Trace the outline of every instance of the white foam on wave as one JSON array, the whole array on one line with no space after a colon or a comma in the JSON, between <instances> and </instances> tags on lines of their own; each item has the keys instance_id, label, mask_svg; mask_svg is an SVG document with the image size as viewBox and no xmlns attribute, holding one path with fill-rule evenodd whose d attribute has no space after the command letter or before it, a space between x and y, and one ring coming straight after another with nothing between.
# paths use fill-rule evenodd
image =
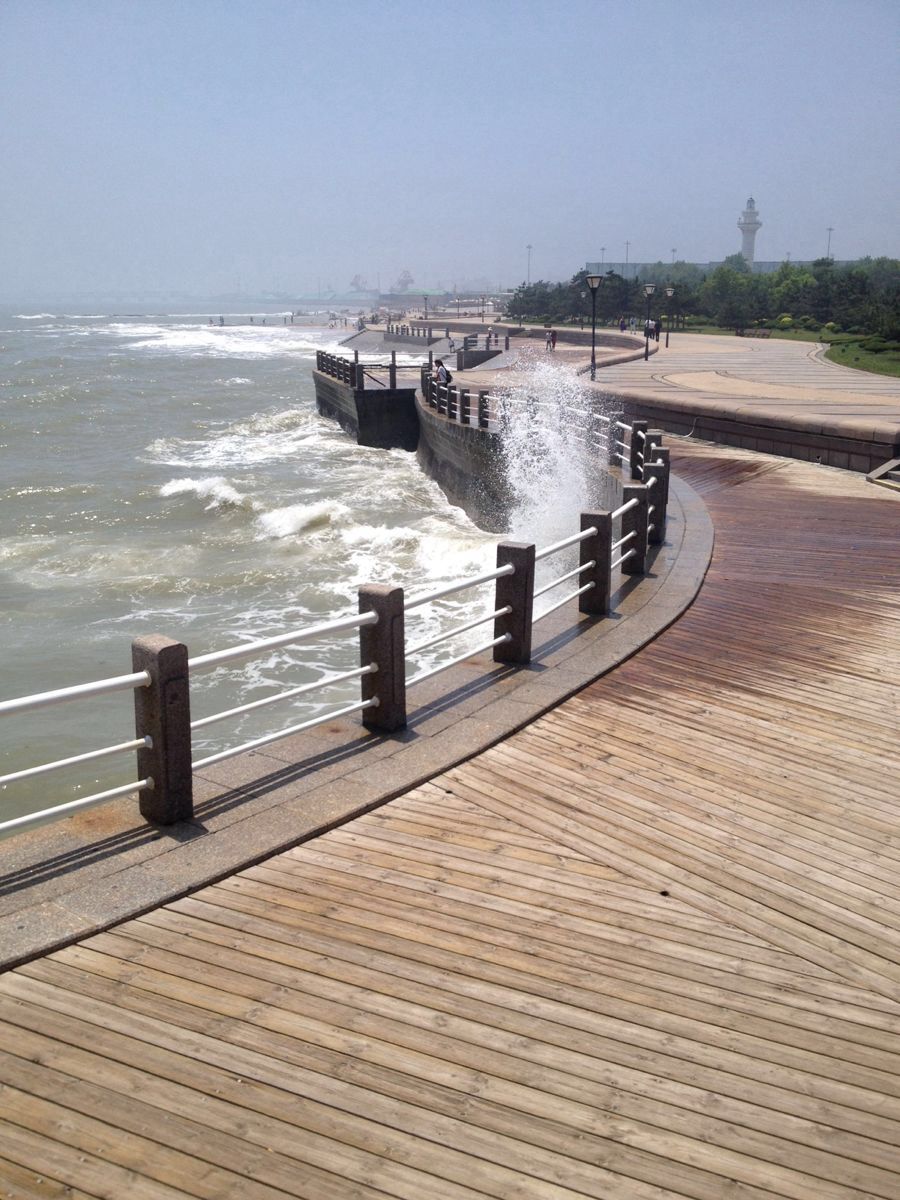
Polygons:
<instances>
[{"instance_id":1,"label":"white foam on wave","mask_svg":"<svg viewBox=\"0 0 900 1200\"><path fill-rule=\"evenodd\" d=\"M13 314L13 319L26 320L58 319L57 314L44 312L46 313L28 314Z\"/></svg>"},{"instance_id":2,"label":"white foam on wave","mask_svg":"<svg viewBox=\"0 0 900 1200\"><path fill-rule=\"evenodd\" d=\"M218 476L204 479L183 479L171 480L161 487L159 493L161 497L168 498L184 495L196 495L199 499L208 501L206 507L207 511L225 506L242 507L255 507L254 503L236 489L224 477Z\"/></svg>"},{"instance_id":3,"label":"white foam on wave","mask_svg":"<svg viewBox=\"0 0 900 1200\"><path fill-rule=\"evenodd\" d=\"M260 515L257 519L261 539L277 539L286 538L346 519L350 511L345 506L335 501L324 500L308 504L296 504L274 509Z\"/></svg>"},{"instance_id":4,"label":"white foam on wave","mask_svg":"<svg viewBox=\"0 0 900 1200\"><path fill-rule=\"evenodd\" d=\"M201 440L161 438L149 444L146 451L149 459L172 466L233 470L295 457L301 449L315 448L336 435L324 426L319 416L297 409L289 409L270 414L260 414L248 420L234 424Z\"/></svg>"},{"instance_id":5,"label":"white foam on wave","mask_svg":"<svg viewBox=\"0 0 900 1200\"><path fill-rule=\"evenodd\" d=\"M251 385L253 381L250 379L245 377L235 376L221 381L223 386L228 387L244 385Z\"/></svg>"}]
</instances>

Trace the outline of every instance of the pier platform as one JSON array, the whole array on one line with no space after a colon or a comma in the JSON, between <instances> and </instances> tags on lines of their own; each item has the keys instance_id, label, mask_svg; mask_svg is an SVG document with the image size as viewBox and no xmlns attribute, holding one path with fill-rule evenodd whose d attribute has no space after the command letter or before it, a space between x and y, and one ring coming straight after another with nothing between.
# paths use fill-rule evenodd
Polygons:
<instances>
[{"instance_id":1,"label":"pier platform","mask_svg":"<svg viewBox=\"0 0 900 1200\"><path fill-rule=\"evenodd\" d=\"M345 825L114 928L8 971L0 979L0 1195L340 1200L579 1200L773 1200L893 1200L900 1192L900 728L897 675L900 658L900 500L855 474L771 455L676 441L672 467L702 495L716 531L712 562L696 601L652 643L519 732Z\"/></svg>"}]
</instances>

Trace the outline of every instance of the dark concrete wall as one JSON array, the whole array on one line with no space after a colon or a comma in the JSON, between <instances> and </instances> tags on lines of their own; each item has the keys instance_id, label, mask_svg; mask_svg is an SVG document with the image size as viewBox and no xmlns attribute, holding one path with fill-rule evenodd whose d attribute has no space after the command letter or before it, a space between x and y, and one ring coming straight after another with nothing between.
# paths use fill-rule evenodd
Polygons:
<instances>
[{"instance_id":1,"label":"dark concrete wall","mask_svg":"<svg viewBox=\"0 0 900 1200\"><path fill-rule=\"evenodd\" d=\"M887 460L900 454L900 430L876 427L877 423L870 420L855 430L851 421L843 421L841 431L823 432L821 420L799 414L752 414L748 411L737 415L722 411L679 408L677 402L644 399L633 394L612 394L625 413L625 420L646 419L652 427L726 445L867 473Z\"/></svg>"},{"instance_id":2,"label":"dark concrete wall","mask_svg":"<svg viewBox=\"0 0 900 1200\"><path fill-rule=\"evenodd\" d=\"M391 389L387 388L358 391L315 369L313 374L318 412L336 420L361 445L391 449L396 448L413 451L417 448L419 437L419 422L416 416L415 388Z\"/></svg>"},{"instance_id":3,"label":"dark concrete wall","mask_svg":"<svg viewBox=\"0 0 900 1200\"><path fill-rule=\"evenodd\" d=\"M416 401L420 427L418 458L422 467L441 487L453 503L460 505L475 522L484 528L501 532L505 530L510 498L504 474L500 466L500 439L497 434L453 421L431 409L417 396Z\"/></svg>"}]
</instances>

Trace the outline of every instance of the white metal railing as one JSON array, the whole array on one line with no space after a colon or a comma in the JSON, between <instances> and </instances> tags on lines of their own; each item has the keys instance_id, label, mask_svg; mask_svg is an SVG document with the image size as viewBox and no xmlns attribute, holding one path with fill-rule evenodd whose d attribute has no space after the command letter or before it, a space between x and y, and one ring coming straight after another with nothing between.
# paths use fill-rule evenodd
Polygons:
<instances>
[{"instance_id":1,"label":"white metal railing","mask_svg":"<svg viewBox=\"0 0 900 1200\"><path fill-rule=\"evenodd\" d=\"M228 649L194 657L188 660L188 666L193 671L210 669L225 663L256 656L269 649L314 639L332 633L355 629L376 623L378 618L373 612L345 617L308 628L247 643Z\"/></svg>"},{"instance_id":2,"label":"white metal railing","mask_svg":"<svg viewBox=\"0 0 900 1200\"><path fill-rule=\"evenodd\" d=\"M596 574L531 620L533 624L601 585L606 594L588 603L581 611L599 613L609 610L609 571L597 571L599 554L535 589L531 572L496 590L492 610L406 648L402 620L394 624L393 615L400 612L400 597L391 589L367 588L363 612L189 658L183 645L173 658L170 642L158 653L150 638L134 661L147 664L152 669L0 702L0 716L22 714L65 701L151 687L161 696L166 685L184 689L183 720L176 737L156 722L156 702L139 702L136 738L0 775L0 787L136 750L143 778L0 823L0 833L19 830L138 791L148 819L181 820L182 814L157 818L154 797L167 796L166 804L174 805L167 780L173 778L171 763L178 763L182 779L201 769L353 713L377 710L388 715L365 718L368 726L392 731L406 723L406 710L401 701L401 718L392 715L392 682L398 669L406 673L406 660L492 621L496 621L520 611L530 611L533 600L592 570ZM189 681L195 671L204 671L265 654L272 649L311 641L355 631L366 654L377 660L189 721L187 698ZM362 698L311 718L195 760L190 752L190 735L209 726L354 680L361 680ZM635 497L616 507L599 529L592 525L533 552L535 563L599 535L610 571L640 555L636 573L642 573L644 548L651 532L659 542L660 506L664 508L667 459L650 464L664 472L646 479L647 490L664 480L663 493L657 492L655 506ZM513 641L515 645L494 661L529 662L532 642L513 621L505 633L406 679L406 687L412 687L476 656ZM402 612L413 612L422 606L517 574L513 561L502 566L402 600ZM641 504L645 505L636 527L611 542L609 522L634 510ZM364 632L380 621L379 613L387 620L386 631L373 635ZM621 421L602 417L612 431L633 429ZM517 565L524 550L508 548ZM482 415L493 396L482 394ZM642 429L633 431L642 435L646 447L653 445ZM616 438L616 444L631 452L627 444ZM625 462L627 455L611 452Z\"/></svg>"},{"instance_id":3,"label":"white metal railing","mask_svg":"<svg viewBox=\"0 0 900 1200\"><path fill-rule=\"evenodd\" d=\"M579 532L563 539L540 550L535 552L535 561L539 561L567 547L580 542L594 535L598 532L595 526L591 526Z\"/></svg>"},{"instance_id":4,"label":"white metal railing","mask_svg":"<svg viewBox=\"0 0 900 1200\"><path fill-rule=\"evenodd\" d=\"M543 612L535 620L535 622L540 621L555 611L571 601L584 594L595 587L595 583L591 581L578 589L568 594Z\"/></svg>"},{"instance_id":5,"label":"white metal railing","mask_svg":"<svg viewBox=\"0 0 900 1200\"><path fill-rule=\"evenodd\" d=\"M404 601L404 610L408 611L427 603L494 580L503 576L514 574L515 569L512 564L508 564L494 570L443 588Z\"/></svg>"},{"instance_id":6,"label":"white metal railing","mask_svg":"<svg viewBox=\"0 0 900 1200\"><path fill-rule=\"evenodd\" d=\"M192 721L190 726L192 730L200 729L223 720L231 718L309 693L345 681L378 671L375 663L367 666L345 672L319 680L267 697Z\"/></svg>"},{"instance_id":7,"label":"white metal railing","mask_svg":"<svg viewBox=\"0 0 900 1200\"><path fill-rule=\"evenodd\" d=\"M193 763L194 770L209 766L291 735L308 730L342 716L379 706L378 698L374 698L349 705L291 727L261 737L232 748L213 754Z\"/></svg>"},{"instance_id":8,"label":"white metal railing","mask_svg":"<svg viewBox=\"0 0 900 1200\"><path fill-rule=\"evenodd\" d=\"M43 707L75 699L97 696L147 686L150 682L150 675L145 671L139 672L46 692L0 702L0 716L30 711Z\"/></svg>"},{"instance_id":9,"label":"white metal railing","mask_svg":"<svg viewBox=\"0 0 900 1200\"><path fill-rule=\"evenodd\" d=\"M408 680L406 684L408 688L435 676L452 667L460 664L500 644L511 641L511 635L507 633L488 642L482 646L469 650L457 657L435 667L426 670Z\"/></svg>"},{"instance_id":10,"label":"white metal railing","mask_svg":"<svg viewBox=\"0 0 900 1200\"><path fill-rule=\"evenodd\" d=\"M127 795L140 790L152 789L154 785L151 777L71 801L39 811L8 820L0 823L0 833L19 832L58 819L62 816L99 805L113 799Z\"/></svg>"},{"instance_id":11,"label":"white metal railing","mask_svg":"<svg viewBox=\"0 0 900 1200\"><path fill-rule=\"evenodd\" d=\"M407 657L411 657L483 624L512 612L511 606L507 605L500 609L438 635L426 641L409 648L406 652Z\"/></svg>"},{"instance_id":12,"label":"white metal railing","mask_svg":"<svg viewBox=\"0 0 900 1200\"><path fill-rule=\"evenodd\" d=\"M596 566L596 560L591 560L549 582L533 592L534 599L553 589L568 580L581 574L585 571L591 569Z\"/></svg>"},{"instance_id":13,"label":"white metal railing","mask_svg":"<svg viewBox=\"0 0 900 1200\"><path fill-rule=\"evenodd\" d=\"M16 782L76 765L127 751L136 750L152 744L152 739L144 737L103 748L10 773L0 777L0 788Z\"/></svg>"}]
</instances>

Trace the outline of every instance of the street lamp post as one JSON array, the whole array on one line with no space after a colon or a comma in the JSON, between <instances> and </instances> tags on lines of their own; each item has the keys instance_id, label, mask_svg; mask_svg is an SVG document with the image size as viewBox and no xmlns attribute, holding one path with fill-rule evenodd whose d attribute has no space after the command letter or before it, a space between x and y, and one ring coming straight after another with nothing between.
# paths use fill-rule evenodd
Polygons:
<instances>
[{"instance_id":1,"label":"street lamp post","mask_svg":"<svg viewBox=\"0 0 900 1200\"><path fill-rule=\"evenodd\" d=\"M481 322L484 323L485 315L485 307L486 297L482 295L480 299L481 309Z\"/></svg>"},{"instance_id":2,"label":"street lamp post","mask_svg":"<svg viewBox=\"0 0 900 1200\"><path fill-rule=\"evenodd\" d=\"M590 377L591 381L595 381L596 371L596 359L595 354L596 332L596 296L602 277L599 275L588 275L586 279L587 284L590 289L592 302L591 309L591 330L592 334L591 349Z\"/></svg>"},{"instance_id":3,"label":"street lamp post","mask_svg":"<svg viewBox=\"0 0 900 1200\"><path fill-rule=\"evenodd\" d=\"M671 286L667 286L665 290L667 298L667 319L666 340L665 344L667 349L669 345L669 336L671 325L671 304L675 289Z\"/></svg>"},{"instance_id":4,"label":"street lamp post","mask_svg":"<svg viewBox=\"0 0 900 1200\"><path fill-rule=\"evenodd\" d=\"M423 295L424 307L424 320L427 324L428 316L428 299L427 295Z\"/></svg>"},{"instance_id":5,"label":"street lamp post","mask_svg":"<svg viewBox=\"0 0 900 1200\"><path fill-rule=\"evenodd\" d=\"M645 353L644 358L646 362L649 357L650 314L651 308L651 299L656 287L654 283L645 283L644 290L647 300L647 309L645 323Z\"/></svg>"}]
</instances>

